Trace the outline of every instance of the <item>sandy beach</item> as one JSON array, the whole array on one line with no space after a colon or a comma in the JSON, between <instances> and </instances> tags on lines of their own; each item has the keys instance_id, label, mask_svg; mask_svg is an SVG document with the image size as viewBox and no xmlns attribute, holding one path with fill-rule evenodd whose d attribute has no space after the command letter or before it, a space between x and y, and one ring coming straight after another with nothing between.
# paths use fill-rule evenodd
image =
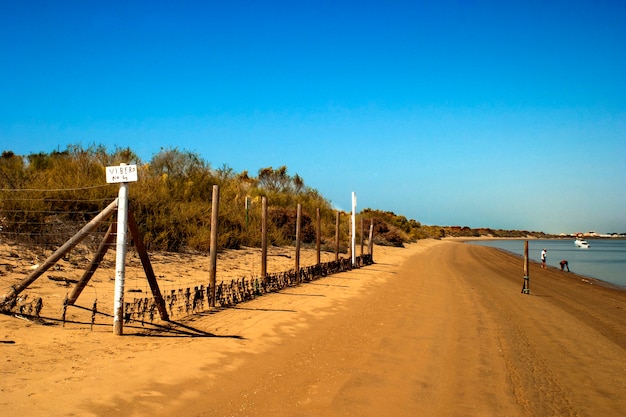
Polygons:
<instances>
[{"instance_id":1,"label":"sandy beach","mask_svg":"<svg viewBox=\"0 0 626 417\"><path fill-rule=\"evenodd\" d=\"M521 294L523 275L521 259L492 248L464 244L454 240L423 240L403 248L374 247L374 265L319 279L228 308L176 319L169 329L131 323L125 327L125 336L114 336L110 319L100 318L92 330L88 323L41 325L0 314L0 407L3 416L407 416L623 416L626 404L626 292L574 274L530 263L530 295ZM207 257L172 258L153 265L159 277L206 275ZM256 249L224 253L218 261L218 275L250 273L259 267ZM97 291L100 304L112 303L112 282L101 278ZM294 260L278 253L270 260L273 270L291 269ZM48 296L61 296L68 290L46 279ZM301 260L303 265L313 263L310 249ZM86 305L94 294L86 293Z\"/></svg>"}]
</instances>

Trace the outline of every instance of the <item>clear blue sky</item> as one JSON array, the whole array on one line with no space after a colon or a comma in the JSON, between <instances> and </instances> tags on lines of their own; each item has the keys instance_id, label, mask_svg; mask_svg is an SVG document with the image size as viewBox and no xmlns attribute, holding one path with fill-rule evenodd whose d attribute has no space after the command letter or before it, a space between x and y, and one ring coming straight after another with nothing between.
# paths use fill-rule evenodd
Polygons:
<instances>
[{"instance_id":1,"label":"clear blue sky","mask_svg":"<svg viewBox=\"0 0 626 417\"><path fill-rule=\"evenodd\" d=\"M175 147L197 153L215 168L226 166L255 175L259 168L285 165L342 210L350 210L351 191L357 192L359 210L367 207L395 212L428 224L567 232L595 230L599 232L626 232L626 4L622 1L255 1L0 1L0 148L22 155L65 149L68 144L132 147L146 163L162 148Z\"/></svg>"}]
</instances>

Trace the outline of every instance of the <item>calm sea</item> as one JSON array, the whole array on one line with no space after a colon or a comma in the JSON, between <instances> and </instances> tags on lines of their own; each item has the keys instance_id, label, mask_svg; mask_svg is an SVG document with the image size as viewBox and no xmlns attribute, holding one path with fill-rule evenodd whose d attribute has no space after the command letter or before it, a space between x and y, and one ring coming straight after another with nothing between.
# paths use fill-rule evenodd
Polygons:
<instances>
[{"instance_id":1,"label":"calm sea","mask_svg":"<svg viewBox=\"0 0 626 417\"><path fill-rule=\"evenodd\" d=\"M626 288L626 240L620 239L587 239L590 245L587 249L577 248L574 244L574 239L562 239L557 240L529 240L529 258L534 261L540 262L540 253L543 248L547 249L547 262L549 266L560 267L559 263L563 259L568 261L571 272L590 277L621 286ZM484 241L468 241L468 243L500 248L523 257L524 253L524 240L486 240Z\"/></svg>"}]
</instances>

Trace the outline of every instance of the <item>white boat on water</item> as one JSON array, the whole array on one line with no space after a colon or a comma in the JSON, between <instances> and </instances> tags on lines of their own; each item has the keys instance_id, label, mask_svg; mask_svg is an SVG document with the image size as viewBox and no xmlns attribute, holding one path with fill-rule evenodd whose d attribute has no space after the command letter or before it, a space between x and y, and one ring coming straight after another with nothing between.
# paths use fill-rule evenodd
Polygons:
<instances>
[{"instance_id":1,"label":"white boat on water","mask_svg":"<svg viewBox=\"0 0 626 417\"><path fill-rule=\"evenodd\" d=\"M578 239L575 240L575 245L580 248L589 248L590 246L588 242L586 240L578 238Z\"/></svg>"}]
</instances>

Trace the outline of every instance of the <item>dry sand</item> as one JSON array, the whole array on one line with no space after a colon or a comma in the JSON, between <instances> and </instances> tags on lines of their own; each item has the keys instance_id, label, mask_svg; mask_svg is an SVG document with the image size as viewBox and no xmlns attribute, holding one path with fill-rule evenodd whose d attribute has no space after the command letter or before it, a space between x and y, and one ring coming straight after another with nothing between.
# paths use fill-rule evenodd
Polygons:
<instances>
[{"instance_id":1,"label":"dry sand","mask_svg":"<svg viewBox=\"0 0 626 417\"><path fill-rule=\"evenodd\" d=\"M521 294L523 276L521 259L494 249L445 240L426 240L401 248L374 248L376 264L297 286L216 312L198 314L176 321L175 330L149 330L137 324L125 326L125 336L114 336L110 317L99 318L93 331L87 322L45 326L0 314L0 415L5 416L480 416L624 416L626 408L626 292L551 268L546 271L531 263L530 295ZM208 257L171 257L153 266L162 283L206 276ZM258 269L257 250L223 253L218 262L218 276L251 274ZM97 277L85 292L84 306L89 306L96 294L100 305L112 304L113 282ZM37 291L61 299L68 289L46 279L37 283ZM277 256L269 258L274 271L293 267L293 259ZM312 251L307 252L300 264L311 263ZM138 273L129 287L142 285ZM67 314L76 318L82 313L72 308Z\"/></svg>"}]
</instances>

